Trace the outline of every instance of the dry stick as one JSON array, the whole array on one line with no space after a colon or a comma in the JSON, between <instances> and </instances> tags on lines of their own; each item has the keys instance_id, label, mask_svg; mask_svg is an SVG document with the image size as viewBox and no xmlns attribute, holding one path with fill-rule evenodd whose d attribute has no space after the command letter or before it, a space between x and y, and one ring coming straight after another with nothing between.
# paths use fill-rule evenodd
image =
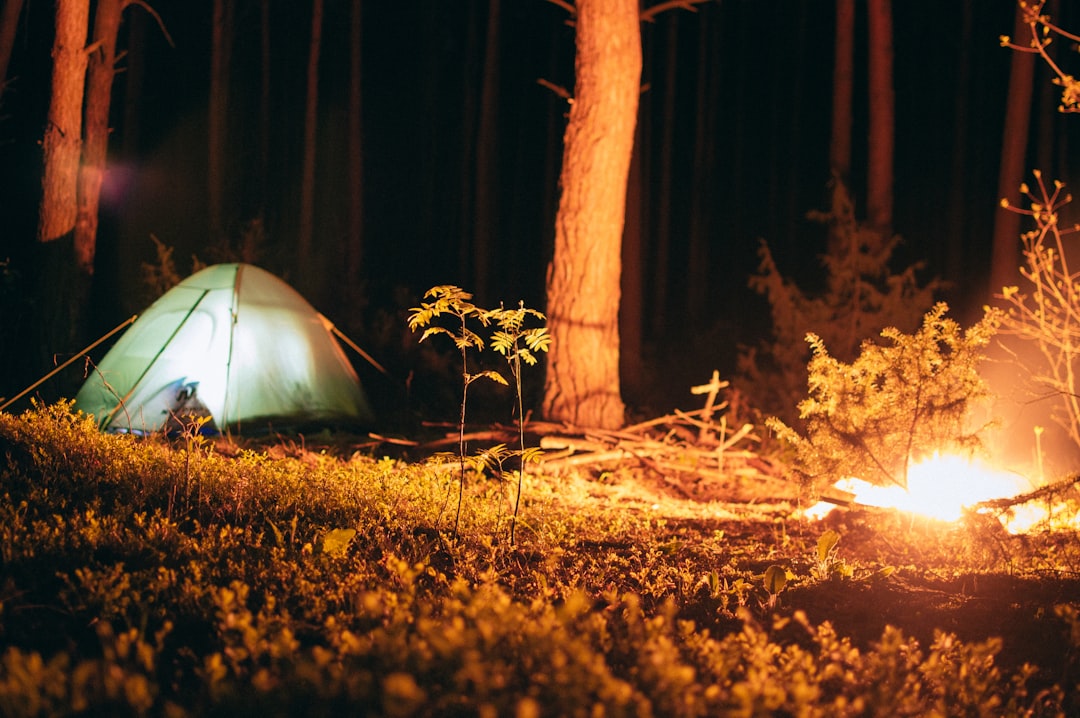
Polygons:
<instances>
[{"instance_id":1,"label":"dry stick","mask_svg":"<svg viewBox=\"0 0 1080 718\"><path fill-rule=\"evenodd\" d=\"M662 416L632 425L623 429L622 433L633 433L639 430L653 427L662 424L672 422L675 418L689 417L702 414L705 409L698 409L687 411L677 410L675 413ZM727 407L727 401L713 408L717 410Z\"/></svg>"},{"instance_id":2,"label":"dry stick","mask_svg":"<svg viewBox=\"0 0 1080 718\"><path fill-rule=\"evenodd\" d=\"M703 440L712 431L710 421L714 408L714 404L720 389L730 386L728 381L721 382L719 376L718 370L713 370L710 381L707 384L691 387L691 394L707 394L705 406L701 413L702 425L699 426L699 440Z\"/></svg>"},{"instance_id":3,"label":"dry stick","mask_svg":"<svg viewBox=\"0 0 1080 718\"><path fill-rule=\"evenodd\" d=\"M11 399L4 402L0 407L0 411L2 411L15 402L27 394L88 353L122 329L136 320L137 315L133 315L106 334L73 356L67 361L57 367L46 375Z\"/></svg>"},{"instance_id":4,"label":"dry stick","mask_svg":"<svg viewBox=\"0 0 1080 718\"><path fill-rule=\"evenodd\" d=\"M1033 491L1008 498L995 499L979 502L974 506L978 508L997 509L1003 510L1032 501L1046 497L1051 497L1080 483L1080 473L1070 477L1039 488Z\"/></svg>"}]
</instances>

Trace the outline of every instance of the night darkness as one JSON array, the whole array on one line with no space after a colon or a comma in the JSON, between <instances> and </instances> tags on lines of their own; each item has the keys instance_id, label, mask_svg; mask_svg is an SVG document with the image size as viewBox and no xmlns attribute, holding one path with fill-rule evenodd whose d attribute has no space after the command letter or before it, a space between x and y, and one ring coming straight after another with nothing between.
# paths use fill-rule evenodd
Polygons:
<instances>
[{"instance_id":1,"label":"night darkness","mask_svg":"<svg viewBox=\"0 0 1080 718\"><path fill-rule=\"evenodd\" d=\"M638 155L644 172L640 210L645 245L668 242L670 299L662 322L646 331L651 361L683 389L715 368L730 372L737 344L761 335L765 304L747 288L760 238L768 241L785 271L812 286L824 235L805 213L827 208L834 4L823 0L715 0L691 12L673 10L643 26L644 60ZM245 230L257 218L266 232L256 262L290 281L299 206L309 2L270 0L272 47L270 115L260 114L259 2L238 0L230 84L224 238L211 238L206 209L207 133L211 9L209 0L154 2L173 46L150 16L134 5L125 10L120 47L130 50L114 83L110 172L102 202L92 328L102 333L146 305L139 267L155 258L151 234L173 248L181 274L188 272L192 253L207 263L238 251ZM385 329L433 284L477 285L468 251L472 238L478 103L488 2L482 0L367 1L363 9L363 281L360 293L345 292L340 272L346 228L345 179L348 2L327 0L321 61L315 242L319 281L299 288L313 304L375 353L394 354ZM894 1L896 123L894 228L904 238L896 265L926 261L925 279L937 275L953 283L947 301L963 310L985 302L1010 56L998 36L1012 32L1014 0ZM538 79L572 90L574 38L564 9L543 0L503 0L499 27L497 129L491 138L495 161L491 270L482 306L518 302L542 309L545 271L552 245L566 102ZM0 259L9 258L0 292L4 324L0 395L10 395L49 370L40 356L75 352L81 347L53 347L38 355L19 351L36 309L25 297L35 274L32 263L41 163L40 144L48 101L52 3L26 1L0 110ZM1058 102L1041 66L1037 78L1028 165L1069 183L1074 166L1080 119L1052 112ZM693 221L706 234L711 282L706 306L689 307L678 292L687 270L687 238ZM861 207L866 150L865 47L857 44L852 188ZM702 159L694 142L699 118L712 139L713 154ZM269 167L259 168L258 141L264 135L271 149ZM963 247L964 266L947 266L949 244ZM1057 15L1065 28L1080 26L1073 7ZM956 127L958 99L966 109L966 124ZM861 3L856 43L866 41ZM137 102L131 103L132 75L140 77ZM965 5L971 14L970 36L962 32ZM954 174L953 157L963 150L962 174ZM967 57L968 81L960 85L961 60ZM695 183L694 161L708 163Z\"/></svg>"}]
</instances>

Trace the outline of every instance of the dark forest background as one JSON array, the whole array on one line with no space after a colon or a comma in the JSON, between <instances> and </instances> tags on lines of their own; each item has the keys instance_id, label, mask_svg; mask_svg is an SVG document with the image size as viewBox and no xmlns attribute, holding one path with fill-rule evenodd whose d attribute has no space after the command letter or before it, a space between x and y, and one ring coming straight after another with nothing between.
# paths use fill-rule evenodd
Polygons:
<instances>
[{"instance_id":1,"label":"dark forest background","mask_svg":"<svg viewBox=\"0 0 1080 718\"><path fill-rule=\"evenodd\" d=\"M141 267L156 260L153 237L172 249L181 274L189 273L193 254L201 261L250 260L290 281L322 312L402 377L406 312L432 284L455 284L476 292L477 304L544 306L545 267L551 256L566 104L558 89L573 90L574 35L565 9L545 0L502 0L493 45L489 47L488 0L424 0L363 2L362 116L363 218L360 276L348 277L347 113L348 1L327 0L320 65L312 276L295 272L311 3L268 0L270 65L262 65L261 1L234 2L221 223L213 228L208 212L207 139L212 17L210 0L150 0L165 30L138 5L126 8L119 40L124 55L114 84L108 174L103 195L90 313L92 340L150 302ZM738 346L768 333L768 305L746 286L757 267L759 239L767 240L783 271L810 289L820 282L826 231L805 214L828 208L834 4L825 0L715 0L643 23L644 70L636 156L641 175L627 211L628 229L641 232L645 270L644 358L655 381L633 404L676 405L715 368L731 372ZM896 109L894 230L903 237L896 265L926 261L923 277L939 276L951 284L943 297L963 316L989 300L988 273L1011 57L998 38L1013 31L1014 0L901 0L893 3ZM41 182L41 142L49 97L52 3L31 1L24 5L0 111L0 396L11 396L82 346L34 346L35 229ZM1055 111L1059 100L1044 68L1038 67L1027 165L1068 183L1078 161L1080 122ZM852 191L861 208L866 156L865 16L858 4ZM1076 4L1064 2L1055 17L1067 28L1080 26ZM69 395L74 375L40 391ZM489 106L482 102L485 70L495 83ZM263 72L269 81L268 112L262 104ZM704 261L690 261L691 247L704 247Z\"/></svg>"}]
</instances>

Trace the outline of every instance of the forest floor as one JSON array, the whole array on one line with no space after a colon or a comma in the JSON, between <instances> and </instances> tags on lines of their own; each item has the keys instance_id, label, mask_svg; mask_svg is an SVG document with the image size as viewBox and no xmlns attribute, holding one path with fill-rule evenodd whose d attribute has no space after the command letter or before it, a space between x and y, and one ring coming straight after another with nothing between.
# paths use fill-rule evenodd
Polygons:
<instances>
[{"instance_id":1,"label":"forest floor","mask_svg":"<svg viewBox=\"0 0 1080 718\"><path fill-rule=\"evenodd\" d=\"M958 521L943 521L897 510L843 502L843 492L834 500L835 508L822 518L806 516L805 489L780 476L783 469L752 451L727 450L727 467L700 467L702 455L693 440L678 442L675 454L656 450L652 432L591 432L587 438L561 435L557 427L536 424L528 442L567 452L550 458L537 470L541 504L551 501L583 516L622 513L652 525L649 543L663 548L665 563L697 568L698 577L693 585L675 583L681 617L721 635L738 627L737 608L748 608L765 624L770 616L803 616L814 626L827 622L861 650L874 649L888 627L898 628L925 649L945 634L964 642L997 644L996 665L1013 676L1026 664L1037 667L1033 687L1076 686L1077 696L1067 691L1067 700L1080 712L1080 632L1056 606L1080 607L1080 534L1073 528L1043 526L1027 533L1009 533L995 516L971 510ZM757 579L745 590L709 587L701 573L708 567L710 550L716 562ZM630 551L639 539L632 533L622 536L582 537L574 551ZM507 426L470 430L470 452L483 453L482 444L517 439ZM788 581L772 598L760 585L770 565L784 568ZM457 449L457 433L449 430L441 439L419 445L413 459L436 448L451 453ZM681 471L669 461L680 449L689 468ZM819 542L830 532L837 541L828 551ZM676 420L685 429L686 413Z\"/></svg>"},{"instance_id":2,"label":"forest floor","mask_svg":"<svg viewBox=\"0 0 1080 718\"><path fill-rule=\"evenodd\" d=\"M784 568L790 579L771 607L760 587L745 598L754 613L791 617L801 613L815 626L826 622L863 651L873 649L890 625L927 648L943 633L968 643L1000 642L994 663L1009 675L1016 675L1026 664L1038 667L1031 687L1064 686L1069 704L1080 713L1080 634L1055 607L1080 605L1080 535L1073 529L1035 531L1027 534L1009 534L995 517L970 511L958 522L941 521L886 508L838 506L822 519L801 518L795 490L788 499L778 498L776 482L763 485L761 497L753 498L745 480L733 502L730 486L703 486L691 496L653 472L634 470L574 478L588 485L574 501L599 511L615 506L660 518L662 526L653 537L658 544L673 546L670 562L688 561L695 542L720 535L726 555L738 568L760 578L773 564ZM706 590L688 596L681 615L720 634L733 628L730 616ZM831 531L840 539L826 557L819 553L821 537Z\"/></svg>"},{"instance_id":3,"label":"forest floor","mask_svg":"<svg viewBox=\"0 0 1080 718\"><path fill-rule=\"evenodd\" d=\"M314 690L327 716L362 704L374 715L571 714L589 705L606 715L895 715L902 700L908 715L947 714L952 706L966 715L1080 715L1080 537L1074 527L1049 527L1012 535L994 515L970 510L955 522L842 502L822 519L809 516L804 487L785 478L776 463L733 441L744 429L702 434L684 414L673 429L574 432L536 425L526 444L547 447L522 477L498 446L513 445L514 432L500 426L469 428L469 470L460 475L456 431L436 426L423 441L381 436L278 435L259 440L111 436L58 405L0 419L0 534L0 637L8 648L0 668L0 715L38 715L25 706L49 705L56 716L125 705L129 714L310 715ZM127 676L123 696L117 697L113 674ZM131 640L152 660L132 659ZM512 501L522 479L519 512Z\"/></svg>"}]
</instances>

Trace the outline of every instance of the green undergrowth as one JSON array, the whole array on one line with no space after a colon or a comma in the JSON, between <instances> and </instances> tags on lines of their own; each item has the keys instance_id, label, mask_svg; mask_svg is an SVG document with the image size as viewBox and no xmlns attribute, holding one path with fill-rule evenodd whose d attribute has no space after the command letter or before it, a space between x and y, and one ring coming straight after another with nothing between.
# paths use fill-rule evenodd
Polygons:
<instances>
[{"instance_id":1,"label":"green undergrowth","mask_svg":"<svg viewBox=\"0 0 1080 718\"><path fill-rule=\"evenodd\" d=\"M454 537L455 466L326 451L270 452L226 447L192 435L170 441L98 434L93 423L62 404L0 418L0 716L116 715L633 716L1064 715L1076 674L1001 663L999 638L966 641L939 630L920 641L897 626L886 626L868 638L842 635L831 621L807 618L813 593L875 591L911 570L873 558L851 560L838 552L843 533L760 512L738 520L708 505L697 515L666 513L660 504L622 502L570 477L533 476L510 544L511 488L493 477L475 476ZM1075 605L1064 603L1045 611L1075 656L1080 632Z\"/></svg>"}]
</instances>

